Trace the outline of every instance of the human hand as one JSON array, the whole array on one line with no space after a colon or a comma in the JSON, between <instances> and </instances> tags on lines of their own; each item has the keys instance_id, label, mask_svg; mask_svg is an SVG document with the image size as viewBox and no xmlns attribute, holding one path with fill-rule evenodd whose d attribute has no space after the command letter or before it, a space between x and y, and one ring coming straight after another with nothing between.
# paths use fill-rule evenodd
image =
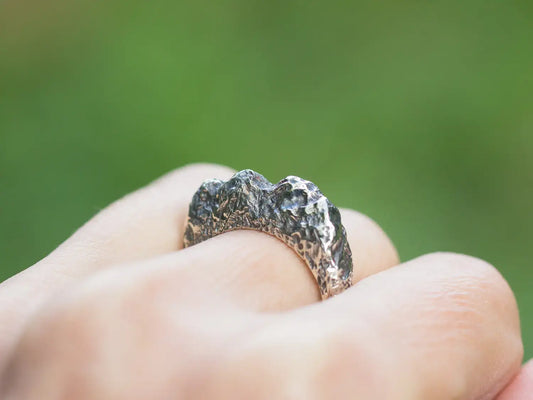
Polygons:
<instances>
[{"instance_id":1,"label":"human hand","mask_svg":"<svg viewBox=\"0 0 533 400\"><path fill-rule=\"evenodd\" d=\"M0 285L0 358L2 399L226 399L489 399L508 400L533 398L533 366L530 362L519 375L522 351L517 305L511 290L497 270L483 261L468 256L445 253L427 255L400 265L394 246L380 228L368 218L351 210L340 210L354 257L354 286L340 295L320 303L317 285L304 263L285 244L265 234L251 231L232 231L186 249L180 249L189 200L204 178L227 178L234 172L222 166L196 165L180 169L104 209L45 259Z\"/></svg>"}]
</instances>

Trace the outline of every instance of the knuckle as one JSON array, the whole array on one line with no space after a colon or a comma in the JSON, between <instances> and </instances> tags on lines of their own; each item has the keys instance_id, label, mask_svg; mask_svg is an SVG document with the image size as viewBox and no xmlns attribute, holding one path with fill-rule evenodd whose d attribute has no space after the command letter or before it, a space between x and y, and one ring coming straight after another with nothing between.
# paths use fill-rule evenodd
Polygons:
<instances>
[{"instance_id":1,"label":"knuckle","mask_svg":"<svg viewBox=\"0 0 533 400\"><path fill-rule=\"evenodd\" d=\"M478 347L492 350L484 358L496 360L499 366L498 372L503 379L510 378L519 368L523 353L523 347L520 328L518 309L514 295L509 285L497 268L482 259L457 253L434 253L423 257L434 273L438 275L440 269L447 270L446 283L441 288L444 292L438 303L440 313L436 315L442 318L440 322L445 321L448 329L442 332L451 332L452 328L455 336L447 336L446 340L475 340ZM460 386L457 391L464 390ZM447 304L442 301L447 300Z\"/></svg>"},{"instance_id":2,"label":"knuckle","mask_svg":"<svg viewBox=\"0 0 533 400\"><path fill-rule=\"evenodd\" d=\"M46 307L28 324L8 362L2 379L3 389L10 393L22 393L22 398L40 398L40 395L49 395L54 398L62 399L62 387L71 389L84 386L84 379L83 369L87 362L91 359L101 346L100 333L103 323L101 316L103 307L99 307L102 303L76 296L73 298L69 297L59 299Z\"/></svg>"},{"instance_id":3,"label":"knuckle","mask_svg":"<svg viewBox=\"0 0 533 400\"><path fill-rule=\"evenodd\" d=\"M522 348L518 308L512 289L497 268L482 259L457 253L441 252L424 256L426 264L430 266L438 277L440 270L446 270L447 276L446 292L453 305L460 306L453 309L464 311L463 319L467 316L471 317L471 323L477 326L473 328L476 332L479 327L487 325L489 321L499 327L498 338L505 344L507 349ZM478 324L473 323L478 320Z\"/></svg>"},{"instance_id":4,"label":"knuckle","mask_svg":"<svg viewBox=\"0 0 533 400\"><path fill-rule=\"evenodd\" d=\"M498 269L486 261L479 258L462 254L449 252L437 252L424 256L430 265L440 266L445 265L447 269L451 271L460 278L468 278L472 281L478 282L476 286L480 291L486 292L498 300L508 302L512 300L514 303L514 296L507 282Z\"/></svg>"},{"instance_id":5,"label":"knuckle","mask_svg":"<svg viewBox=\"0 0 533 400\"><path fill-rule=\"evenodd\" d=\"M83 349L94 347L93 342L99 338L98 333L104 324L103 314L109 309L109 301L99 296L89 296L85 294L77 294L61 299L49 307L35 320L29 326L24 339L41 343L55 343L63 349L72 350L72 353L63 351L60 353L67 358ZM51 348L43 347L42 352L44 356L50 356ZM72 346L64 346L69 342Z\"/></svg>"}]
</instances>

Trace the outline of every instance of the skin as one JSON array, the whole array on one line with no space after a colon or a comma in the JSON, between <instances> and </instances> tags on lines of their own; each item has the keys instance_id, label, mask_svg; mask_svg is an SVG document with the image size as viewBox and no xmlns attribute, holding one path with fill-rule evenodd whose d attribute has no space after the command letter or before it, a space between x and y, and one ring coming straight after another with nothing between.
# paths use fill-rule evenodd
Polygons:
<instances>
[{"instance_id":1,"label":"skin","mask_svg":"<svg viewBox=\"0 0 533 400\"><path fill-rule=\"evenodd\" d=\"M430 254L401 264L391 240L371 219L351 210L341 210L354 256L356 285L342 294L321 303L315 281L303 262L285 244L265 234L251 231L237 231L224 234L187 249L180 248L189 200L203 179L215 177L227 179L234 171L217 165L191 165L175 171L116 202L98 214L46 258L0 285L0 399L93 399L457 399L533 400L533 363L520 367L523 353L517 307L512 291L497 270L486 262L464 255L445 253Z\"/></svg>"}]
</instances>

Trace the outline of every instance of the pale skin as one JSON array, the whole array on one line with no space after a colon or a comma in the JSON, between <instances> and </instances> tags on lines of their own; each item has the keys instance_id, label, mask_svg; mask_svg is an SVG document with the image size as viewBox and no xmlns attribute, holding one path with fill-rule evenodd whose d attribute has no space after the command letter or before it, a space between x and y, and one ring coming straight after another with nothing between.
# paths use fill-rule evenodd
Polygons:
<instances>
[{"instance_id":1,"label":"pale skin","mask_svg":"<svg viewBox=\"0 0 533 400\"><path fill-rule=\"evenodd\" d=\"M316 283L304 263L280 241L261 232L242 231L226 233L184 250L181 244L188 203L201 181L209 177L228 178L234 172L227 167L203 164L184 167L119 200L93 218L46 258L0 285L0 398L5 400L98 399L399 399L474 399L533 400L533 363L521 366L523 352L517 307L512 291L497 269L482 260L467 256L447 253L430 254L400 264L394 245L374 221L352 210L341 210L354 258L354 286L340 295L321 303Z\"/></svg>"}]
</instances>

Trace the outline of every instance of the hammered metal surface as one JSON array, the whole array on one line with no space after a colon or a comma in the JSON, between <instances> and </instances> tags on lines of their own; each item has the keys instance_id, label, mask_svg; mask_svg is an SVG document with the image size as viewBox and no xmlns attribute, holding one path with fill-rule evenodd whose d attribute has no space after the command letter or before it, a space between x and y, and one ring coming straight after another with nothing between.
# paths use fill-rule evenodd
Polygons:
<instances>
[{"instance_id":1,"label":"hammered metal surface","mask_svg":"<svg viewBox=\"0 0 533 400\"><path fill-rule=\"evenodd\" d=\"M320 192L315 184L295 176L289 176L274 185L261 175L251 170L244 170L237 173L226 182L216 179L211 179L204 182L194 195L190 206L184 238L184 248L196 244L214 236L228 231L240 229L251 229L267 233L280 239L296 252L306 263L317 281L323 299L338 294L351 286L353 269L352 264L352 256L338 209Z\"/></svg>"}]
</instances>

